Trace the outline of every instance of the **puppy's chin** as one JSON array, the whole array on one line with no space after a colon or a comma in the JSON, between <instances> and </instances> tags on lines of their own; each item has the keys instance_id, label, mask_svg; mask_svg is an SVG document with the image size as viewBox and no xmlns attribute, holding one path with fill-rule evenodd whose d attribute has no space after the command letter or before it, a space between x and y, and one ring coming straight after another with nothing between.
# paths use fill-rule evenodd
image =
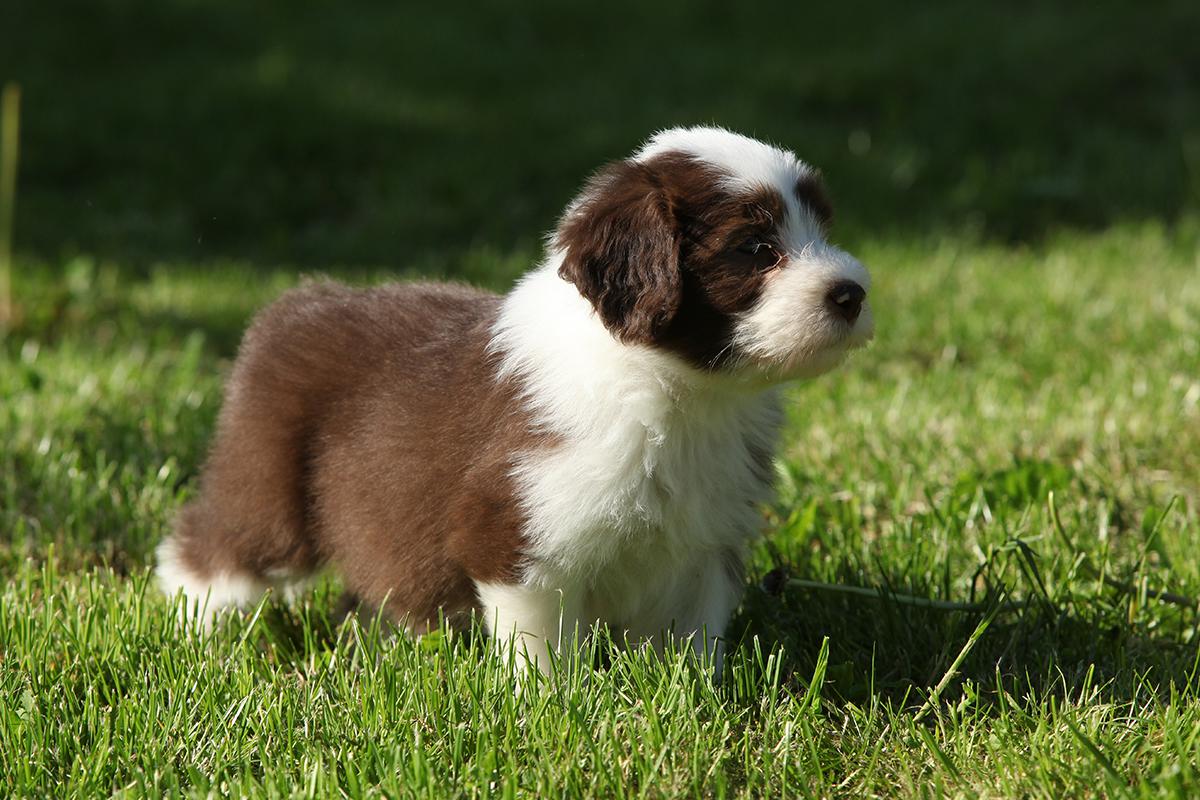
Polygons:
<instances>
[{"instance_id":1,"label":"puppy's chin","mask_svg":"<svg viewBox=\"0 0 1200 800\"><path fill-rule=\"evenodd\" d=\"M814 378L836 369L856 350L863 348L874 338L875 326L870 307L865 305L861 314L852 325L834 319L819 338L808 338L797 343L795 348L779 356L746 355L734 371L741 382L757 387L771 386L791 381Z\"/></svg>"}]
</instances>

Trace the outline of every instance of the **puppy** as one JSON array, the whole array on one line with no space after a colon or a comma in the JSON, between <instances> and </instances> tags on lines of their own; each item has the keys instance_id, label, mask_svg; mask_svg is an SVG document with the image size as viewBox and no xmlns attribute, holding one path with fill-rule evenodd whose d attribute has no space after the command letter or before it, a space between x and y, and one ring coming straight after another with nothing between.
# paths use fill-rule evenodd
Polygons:
<instances>
[{"instance_id":1,"label":"puppy","mask_svg":"<svg viewBox=\"0 0 1200 800\"><path fill-rule=\"evenodd\" d=\"M504 297L456 284L407 284L360 290L327 283L292 290L258 315L242 342L196 499L184 506L158 554L160 585L204 613L253 602L268 585L287 587L327 565L339 572L350 590L414 632L425 630L442 616L456 626L476 613L502 647L514 644L543 670L561 635L600 621L636 642L678 636L721 661L717 642L742 593L744 557L761 520L755 508L768 494L780 414L779 384L828 371L873 335L868 272L858 260L825 241L831 210L817 172L789 152L716 127L661 131L629 159L611 164L592 177L562 216L541 262Z\"/></svg>"}]
</instances>

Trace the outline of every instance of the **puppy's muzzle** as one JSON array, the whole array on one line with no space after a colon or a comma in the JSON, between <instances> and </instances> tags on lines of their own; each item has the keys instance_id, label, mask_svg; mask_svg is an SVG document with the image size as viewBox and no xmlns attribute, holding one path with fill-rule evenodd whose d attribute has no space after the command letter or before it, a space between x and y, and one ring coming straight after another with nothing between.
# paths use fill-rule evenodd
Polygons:
<instances>
[{"instance_id":1,"label":"puppy's muzzle","mask_svg":"<svg viewBox=\"0 0 1200 800\"><path fill-rule=\"evenodd\" d=\"M825 302L832 313L851 324L856 321L861 312L863 302L866 296L866 290L859 284L851 280L840 280L833 284L826 295Z\"/></svg>"}]
</instances>

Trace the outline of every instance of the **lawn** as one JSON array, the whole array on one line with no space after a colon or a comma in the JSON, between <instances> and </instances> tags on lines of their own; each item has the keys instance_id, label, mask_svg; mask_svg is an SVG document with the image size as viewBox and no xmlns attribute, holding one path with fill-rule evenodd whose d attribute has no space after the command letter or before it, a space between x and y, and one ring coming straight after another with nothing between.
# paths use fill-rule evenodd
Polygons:
<instances>
[{"instance_id":1,"label":"lawn","mask_svg":"<svg viewBox=\"0 0 1200 800\"><path fill-rule=\"evenodd\" d=\"M1196 796L1200 790L1200 49L1200 10L1182 1L1131 13L1124 4L930 4L899 14L891 3L829 9L669 3L581 9L484 3L454 17L382 2L63 2L6 7L0 22L0 78L22 82L24 109L13 293L18 315L0 350L0 794L7 796L851 796ZM290 606L276 599L203 635L181 632L150 577L152 550L195 485L239 335L253 311L309 274L361 283L444 276L503 290L538 257L540 238L586 173L663 125L709 120L784 143L825 170L836 207L835 237L873 269L877 341L835 374L790 389L785 443L723 680L713 685L678 655L659 660L597 644L539 688L516 694L511 670L476 636L393 637L371 617L342 617L333 580Z\"/></svg>"}]
</instances>

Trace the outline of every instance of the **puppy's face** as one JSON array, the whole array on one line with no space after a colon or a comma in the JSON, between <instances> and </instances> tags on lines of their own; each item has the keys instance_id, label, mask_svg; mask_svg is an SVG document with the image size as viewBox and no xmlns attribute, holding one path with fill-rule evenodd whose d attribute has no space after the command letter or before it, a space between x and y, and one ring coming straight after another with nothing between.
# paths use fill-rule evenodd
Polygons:
<instances>
[{"instance_id":1,"label":"puppy's face","mask_svg":"<svg viewBox=\"0 0 1200 800\"><path fill-rule=\"evenodd\" d=\"M856 259L825 241L832 212L818 174L790 153L721 129L694 128L663 131L630 159L613 164L594 176L568 209L555 234L554 244L562 255L561 275L575 284L609 330L622 341L670 350L701 370L776 381L819 374L838 364L850 350L865 343L873 335L868 272Z\"/></svg>"}]
</instances>

